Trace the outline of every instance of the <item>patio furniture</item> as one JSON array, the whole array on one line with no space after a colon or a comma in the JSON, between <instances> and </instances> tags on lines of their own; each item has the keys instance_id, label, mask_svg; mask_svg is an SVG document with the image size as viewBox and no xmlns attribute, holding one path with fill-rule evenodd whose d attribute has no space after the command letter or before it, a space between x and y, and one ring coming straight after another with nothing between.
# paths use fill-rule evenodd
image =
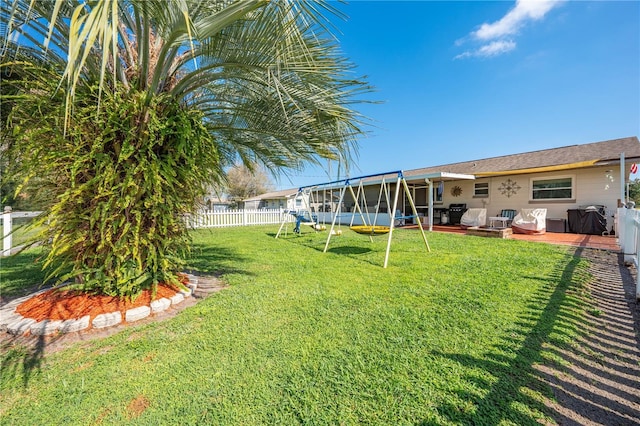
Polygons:
<instances>
[{"instance_id":1,"label":"patio furniture","mask_svg":"<svg viewBox=\"0 0 640 426\"><path fill-rule=\"evenodd\" d=\"M536 208L534 209L522 209L514 218L511 226L514 233L536 235L540 235L546 233L546 218L547 208Z\"/></svg>"},{"instance_id":2,"label":"patio furniture","mask_svg":"<svg viewBox=\"0 0 640 426\"><path fill-rule=\"evenodd\" d=\"M466 229L470 227L477 227L486 225L486 208L470 208L464 212L460 220L460 226L462 229Z\"/></svg>"},{"instance_id":3,"label":"patio furniture","mask_svg":"<svg viewBox=\"0 0 640 426\"><path fill-rule=\"evenodd\" d=\"M504 209L500 212L499 216L489 217L490 227L505 228L510 226L517 212L516 210L512 209ZM494 226L496 222L500 222L500 226Z\"/></svg>"},{"instance_id":4,"label":"patio furniture","mask_svg":"<svg viewBox=\"0 0 640 426\"><path fill-rule=\"evenodd\" d=\"M562 218L552 218L546 217L546 231L554 233L567 233L567 223L566 219Z\"/></svg>"}]
</instances>

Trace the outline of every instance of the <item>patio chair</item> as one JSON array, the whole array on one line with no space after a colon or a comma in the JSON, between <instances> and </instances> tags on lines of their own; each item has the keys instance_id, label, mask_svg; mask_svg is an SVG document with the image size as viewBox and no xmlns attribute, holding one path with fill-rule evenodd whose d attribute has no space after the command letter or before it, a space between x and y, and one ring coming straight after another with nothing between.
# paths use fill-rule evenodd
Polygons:
<instances>
[{"instance_id":1,"label":"patio chair","mask_svg":"<svg viewBox=\"0 0 640 426\"><path fill-rule=\"evenodd\" d=\"M546 231L546 218L547 208L537 208L535 209L523 209L514 217L511 228L514 233L537 235L543 235Z\"/></svg>"},{"instance_id":2,"label":"patio chair","mask_svg":"<svg viewBox=\"0 0 640 426\"><path fill-rule=\"evenodd\" d=\"M508 227L512 225L513 220L517 213L517 210L513 209L504 209L500 211L499 217L504 217L510 219L504 224Z\"/></svg>"},{"instance_id":3,"label":"patio chair","mask_svg":"<svg viewBox=\"0 0 640 426\"><path fill-rule=\"evenodd\" d=\"M486 226L486 208L468 208L462 216L460 220L460 228L465 229L471 227Z\"/></svg>"}]
</instances>

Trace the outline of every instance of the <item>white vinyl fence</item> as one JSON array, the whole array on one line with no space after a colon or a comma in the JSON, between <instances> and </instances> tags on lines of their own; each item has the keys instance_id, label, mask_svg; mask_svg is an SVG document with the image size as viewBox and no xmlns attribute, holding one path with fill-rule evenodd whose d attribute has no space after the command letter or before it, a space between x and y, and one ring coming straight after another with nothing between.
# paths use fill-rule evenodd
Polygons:
<instances>
[{"instance_id":1,"label":"white vinyl fence","mask_svg":"<svg viewBox=\"0 0 640 426\"><path fill-rule=\"evenodd\" d=\"M275 224L281 224L283 220L290 222L295 222L295 216L288 214L287 211L279 209L261 209L257 210L239 210L209 211L188 215L186 218L188 225L192 228L214 228L256 225ZM9 209L2 214L3 226L3 245L2 256L8 256L12 253L13 243L13 218L31 218L36 217L42 212L26 212L12 211Z\"/></svg>"},{"instance_id":2,"label":"white vinyl fence","mask_svg":"<svg viewBox=\"0 0 640 426\"><path fill-rule=\"evenodd\" d=\"M624 254L624 261L629 264L634 263L637 272L640 267L640 210L633 209L619 208L617 216L617 227L619 238L619 242L621 249ZM640 301L640 273L636 272L636 300Z\"/></svg>"},{"instance_id":3,"label":"white vinyl fence","mask_svg":"<svg viewBox=\"0 0 640 426\"><path fill-rule=\"evenodd\" d=\"M241 210L210 211L201 212L187 216L188 225L193 228L205 228L228 227L273 224L280 224L284 219L291 222L295 221L295 217L280 209L264 209L250 210L245 209Z\"/></svg>"},{"instance_id":4,"label":"white vinyl fence","mask_svg":"<svg viewBox=\"0 0 640 426\"><path fill-rule=\"evenodd\" d=\"M40 215L41 211L12 211L11 207L7 206L2 214L3 242L2 256L7 256L11 255L13 246L13 219L20 218L34 218Z\"/></svg>"},{"instance_id":5,"label":"white vinyl fence","mask_svg":"<svg viewBox=\"0 0 640 426\"><path fill-rule=\"evenodd\" d=\"M260 209L258 210L233 210L200 212L186 216L187 224L193 228L209 228L243 226L273 224L281 224L283 220L294 223L296 217L281 209ZM620 247L624 254L625 262L634 264L636 268L640 268L640 210L623 208L619 208L616 219L616 225ZM7 207L2 215L3 223L3 245L2 256L10 256L12 247L12 223L14 218L31 218L36 217L42 212L14 212ZM640 302L640 272L636 279L636 297Z\"/></svg>"}]
</instances>

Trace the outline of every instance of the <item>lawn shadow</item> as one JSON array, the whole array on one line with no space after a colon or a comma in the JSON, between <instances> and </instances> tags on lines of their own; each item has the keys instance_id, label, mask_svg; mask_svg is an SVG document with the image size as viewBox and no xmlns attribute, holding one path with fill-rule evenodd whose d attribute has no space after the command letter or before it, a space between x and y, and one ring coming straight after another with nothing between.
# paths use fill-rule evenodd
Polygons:
<instances>
[{"instance_id":1,"label":"lawn shadow","mask_svg":"<svg viewBox=\"0 0 640 426\"><path fill-rule=\"evenodd\" d=\"M341 247L333 247L328 249L328 252L341 255L356 255L369 253L373 251L369 248L353 246L343 246Z\"/></svg>"},{"instance_id":2,"label":"lawn shadow","mask_svg":"<svg viewBox=\"0 0 640 426\"><path fill-rule=\"evenodd\" d=\"M43 252L39 249L35 249L18 254L6 257L0 257L0 306L22 296L35 292L43 287L46 274L42 269L42 264L44 256Z\"/></svg>"},{"instance_id":3,"label":"lawn shadow","mask_svg":"<svg viewBox=\"0 0 640 426\"><path fill-rule=\"evenodd\" d=\"M46 336L37 336L36 341L26 344L24 336L11 336L1 339L4 340L0 344L0 383L7 383L16 377L21 376L22 382L22 386L26 389L33 374L40 371L44 357L47 344L47 340Z\"/></svg>"},{"instance_id":4,"label":"lawn shadow","mask_svg":"<svg viewBox=\"0 0 640 426\"><path fill-rule=\"evenodd\" d=\"M44 282L46 272L42 270L42 265L45 254L41 249L35 248L10 256L0 258L0 309L12 302L16 304L18 299L51 287L51 285ZM2 320L0 344L0 383L21 375L23 386L26 387L31 377L35 372L40 370L45 353L46 344L56 337L11 335L3 328L8 325Z\"/></svg>"},{"instance_id":5,"label":"lawn shadow","mask_svg":"<svg viewBox=\"0 0 640 426\"><path fill-rule=\"evenodd\" d=\"M0 383L8 383L20 377L24 388L28 386L31 377L40 370L49 345L65 338L64 334L45 336L23 335L11 335L5 330L0 330ZM0 302L0 308L20 297L26 296L42 289L42 284L32 284L36 282L41 282L45 274L41 271L39 260L41 253L26 252L17 256L2 259L1 278L3 284ZM241 274L250 274L245 270L239 267L245 259L237 253L227 248L195 244L193 248L191 258L187 259L188 268L192 271L208 275L218 276L230 273ZM12 283L9 287L7 282Z\"/></svg>"},{"instance_id":6,"label":"lawn shadow","mask_svg":"<svg viewBox=\"0 0 640 426\"><path fill-rule=\"evenodd\" d=\"M223 275L232 273L237 274L254 275L240 267L246 259L236 252L232 251L227 247L214 246L202 244L193 244L191 255L186 262L188 272L196 272L211 275L218 277Z\"/></svg>"},{"instance_id":7,"label":"lawn shadow","mask_svg":"<svg viewBox=\"0 0 640 426\"><path fill-rule=\"evenodd\" d=\"M633 401L635 393L615 390L603 394L593 389L605 387L609 380L593 383L598 364L589 367L594 375L584 380L584 387L580 383L580 375L569 368L566 372L570 377L565 379L558 366L547 368L551 361L544 356L554 348L576 352L576 344L570 340L570 336L576 337L566 329L586 326L568 313L566 308L573 303L568 296L569 291L584 278L584 272L576 270L585 249L577 248L574 254L569 256L562 270L558 270L549 285L545 285L537 291L527 309L500 344L496 345L494 350L482 357L476 357L461 353L435 353L435 355L447 358L471 370L479 369L489 373L497 379L491 385L470 375L464 380L473 383L484 392L472 393L460 390L457 394L464 404L442 404L437 407L438 413L457 424L472 424L495 425L505 422L521 425L538 425L542 414L549 415L561 424L576 425L586 423L628 425L635 424L640 413L636 409L638 401ZM511 356L504 355L513 351L514 346L520 348ZM626 371L617 373L624 376L634 372ZM416 422L421 425L436 424L429 422ZM475 410L468 410L470 404ZM557 403L548 402L557 399ZM525 337L518 339L518 335Z\"/></svg>"},{"instance_id":8,"label":"lawn shadow","mask_svg":"<svg viewBox=\"0 0 640 426\"><path fill-rule=\"evenodd\" d=\"M331 239L333 245L328 246L327 252L334 254L348 257L359 262L364 262L376 266L380 266L384 260L385 252L382 250L375 250L369 247L354 245L337 245L340 244L348 244L349 240L339 241L343 236L336 235ZM309 232L298 234L278 238L293 244L311 249L320 253L324 253L326 242L326 237L320 241L316 238L310 238L316 234ZM376 252L380 254L380 258L374 257ZM270 233L266 235L273 235L275 238L275 234ZM373 256L364 256L369 254Z\"/></svg>"}]
</instances>

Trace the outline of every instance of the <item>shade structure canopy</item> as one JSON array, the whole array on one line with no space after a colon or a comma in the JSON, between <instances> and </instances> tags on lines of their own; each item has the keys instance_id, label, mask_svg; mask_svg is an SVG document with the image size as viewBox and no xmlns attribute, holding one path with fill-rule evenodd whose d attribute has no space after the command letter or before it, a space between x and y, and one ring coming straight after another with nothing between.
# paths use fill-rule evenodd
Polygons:
<instances>
[{"instance_id":1,"label":"shade structure canopy","mask_svg":"<svg viewBox=\"0 0 640 426\"><path fill-rule=\"evenodd\" d=\"M433 211L434 197L433 182L436 180L442 181L447 180L475 180L475 176L473 175L445 172L437 172L416 176L412 176L412 179L424 179L428 186L428 218L429 231L433 231Z\"/></svg>"}]
</instances>

